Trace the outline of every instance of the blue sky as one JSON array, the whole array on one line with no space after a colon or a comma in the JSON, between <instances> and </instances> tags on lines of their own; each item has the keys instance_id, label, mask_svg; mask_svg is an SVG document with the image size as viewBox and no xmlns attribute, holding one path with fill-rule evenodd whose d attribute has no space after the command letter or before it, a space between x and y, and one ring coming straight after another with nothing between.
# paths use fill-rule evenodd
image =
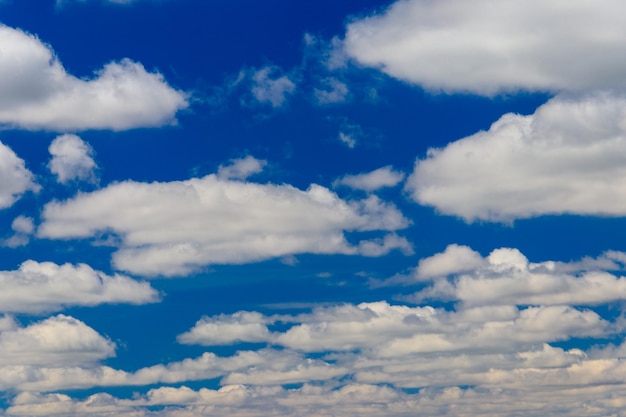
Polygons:
<instances>
[{"instance_id":1,"label":"blue sky","mask_svg":"<svg viewBox=\"0 0 626 417\"><path fill-rule=\"evenodd\" d=\"M623 301L626 297L626 221L626 65L620 55L626 42L626 5L617 0L577 0L545 2L530 0L265 1L133 0L0 0L0 393L0 416L149 417L226 416L622 416L626 386Z\"/></svg>"}]
</instances>

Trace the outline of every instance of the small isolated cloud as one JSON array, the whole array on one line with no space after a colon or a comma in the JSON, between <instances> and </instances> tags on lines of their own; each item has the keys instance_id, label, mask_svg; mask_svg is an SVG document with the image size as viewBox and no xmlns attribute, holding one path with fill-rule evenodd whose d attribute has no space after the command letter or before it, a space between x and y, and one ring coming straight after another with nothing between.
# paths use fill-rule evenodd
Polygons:
<instances>
[{"instance_id":1,"label":"small isolated cloud","mask_svg":"<svg viewBox=\"0 0 626 417\"><path fill-rule=\"evenodd\" d=\"M484 258L466 246L450 245L445 252L421 261L416 274L418 278L435 277L435 283L414 295L412 299L416 301L430 299L459 300L466 306L503 305L597 305L626 299L626 278L613 275L600 268L602 266L612 269L624 267L615 263L615 259L622 259L623 253L608 252L598 259L585 259L581 262L563 263L548 261L532 264L518 249L506 248L495 249L488 257Z\"/></svg>"},{"instance_id":2,"label":"small isolated cloud","mask_svg":"<svg viewBox=\"0 0 626 417\"><path fill-rule=\"evenodd\" d=\"M38 262L30 260L21 264L17 271L0 271L0 285L2 289L0 293L0 312L11 313L38 313L54 311L58 311L71 306L94 306L102 304L116 304L120 303L139 304L145 304L158 301L159 293L146 282L138 282L126 276L120 275L109 276L84 264L73 265L69 264L58 265L51 262Z\"/></svg>"},{"instance_id":3,"label":"small isolated cloud","mask_svg":"<svg viewBox=\"0 0 626 417\"><path fill-rule=\"evenodd\" d=\"M323 80L323 88L315 88L313 93L318 104L322 105L335 103L339 103L345 101L349 93L348 85L333 77Z\"/></svg>"},{"instance_id":4,"label":"small isolated cloud","mask_svg":"<svg viewBox=\"0 0 626 417\"><path fill-rule=\"evenodd\" d=\"M49 147L49 151L52 157L48 165L51 172L56 175L59 182L64 184L74 180L88 181L92 182L96 180L94 170L98 167L93 159L93 149L78 136L70 134L65 134L54 139Z\"/></svg>"},{"instance_id":5,"label":"small isolated cloud","mask_svg":"<svg viewBox=\"0 0 626 417\"><path fill-rule=\"evenodd\" d=\"M226 180L232 179L237 180L245 180L250 176L262 172L263 168L267 165L267 161L257 159L249 155L243 158L231 160L229 165L220 165L217 174L218 178Z\"/></svg>"},{"instance_id":6,"label":"small isolated cloud","mask_svg":"<svg viewBox=\"0 0 626 417\"><path fill-rule=\"evenodd\" d=\"M51 48L34 36L20 30L0 25L0 125L36 130L73 131L92 129L121 130L140 127L155 127L175 122L175 114L188 106L186 94L169 86L160 73L148 73L142 65L127 59L107 64L90 79L79 78L67 73Z\"/></svg>"},{"instance_id":7,"label":"small isolated cloud","mask_svg":"<svg viewBox=\"0 0 626 417\"><path fill-rule=\"evenodd\" d=\"M41 188L34 182L34 176L25 166L25 162L20 158L8 147L0 142L0 209L9 207L27 191L37 191Z\"/></svg>"},{"instance_id":8,"label":"small isolated cloud","mask_svg":"<svg viewBox=\"0 0 626 417\"><path fill-rule=\"evenodd\" d=\"M515 90L546 91L577 91L626 86L625 78L626 62L619 58L626 41L626 10L622 0L572 0L564 4L531 0L503 0L496 3L490 0L440 0L436 1L414 0L404 0L396 2L382 13L354 21L347 26L344 44L345 52L360 64L377 68L394 77L429 89L450 92L469 92L486 95Z\"/></svg>"},{"instance_id":9,"label":"small isolated cloud","mask_svg":"<svg viewBox=\"0 0 626 417\"><path fill-rule=\"evenodd\" d=\"M417 203L437 208L440 213L458 216L469 222L477 220L504 222L550 214L567 214L613 216L626 216L626 155L623 151L626 147L626 96L598 92L580 97L557 96L540 107L531 115L505 114L488 129L451 143L442 149L430 149L425 159L416 161L414 171L407 181L406 188Z\"/></svg>"},{"instance_id":10,"label":"small isolated cloud","mask_svg":"<svg viewBox=\"0 0 626 417\"><path fill-rule=\"evenodd\" d=\"M13 248L21 246L25 246L29 242L30 238L34 231L34 224L32 218L20 215L13 220L11 227L14 233L12 236L4 240L1 245Z\"/></svg>"},{"instance_id":11,"label":"small isolated cloud","mask_svg":"<svg viewBox=\"0 0 626 417\"><path fill-rule=\"evenodd\" d=\"M287 75L274 75L279 71L277 67L271 67L267 66L254 72L251 77L252 81L251 93L258 102L265 104L269 104L276 109L284 105L288 96L294 93L296 89L296 85L292 79Z\"/></svg>"},{"instance_id":12,"label":"small isolated cloud","mask_svg":"<svg viewBox=\"0 0 626 417\"><path fill-rule=\"evenodd\" d=\"M213 174L205 177L166 183L142 183L131 181L120 182L90 193L82 193L67 201L49 203L44 209L43 216L44 220L38 231L39 236L56 239L92 237L105 230L118 235L122 245L114 255L113 263L117 268L146 276L166 275L183 275L210 264L239 264L303 253L326 254L382 254L394 248L406 249L407 241L397 237L372 241L372 246L359 239L353 245L347 241L344 232L385 231L391 232L407 227L409 222L394 205L385 202L374 196L361 200L343 200L326 188L314 184L304 191L288 185L261 184L224 179Z\"/></svg>"},{"instance_id":13,"label":"small isolated cloud","mask_svg":"<svg viewBox=\"0 0 626 417\"><path fill-rule=\"evenodd\" d=\"M355 189L370 192L378 190L387 187L393 187L399 184L405 177L404 173L393 170L393 166L386 166L370 172L356 175L346 175L334 181L333 186L346 186Z\"/></svg>"},{"instance_id":14,"label":"small isolated cloud","mask_svg":"<svg viewBox=\"0 0 626 417\"><path fill-rule=\"evenodd\" d=\"M339 132L339 140L349 148L353 148L357 145L357 141L354 137L353 134L344 132Z\"/></svg>"}]
</instances>

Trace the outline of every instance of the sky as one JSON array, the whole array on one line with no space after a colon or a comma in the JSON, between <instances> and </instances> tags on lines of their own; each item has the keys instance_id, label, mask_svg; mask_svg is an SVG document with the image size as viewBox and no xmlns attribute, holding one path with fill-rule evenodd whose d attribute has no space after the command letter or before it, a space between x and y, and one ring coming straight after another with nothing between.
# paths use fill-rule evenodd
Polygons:
<instances>
[{"instance_id":1,"label":"sky","mask_svg":"<svg viewBox=\"0 0 626 417\"><path fill-rule=\"evenodd\" d=\"M0 416L121 417L344 417L357 416L626 417L626 277L626 59L626 3L621 0L314 0L0 0Z\"/></svg>"}]
</instances>

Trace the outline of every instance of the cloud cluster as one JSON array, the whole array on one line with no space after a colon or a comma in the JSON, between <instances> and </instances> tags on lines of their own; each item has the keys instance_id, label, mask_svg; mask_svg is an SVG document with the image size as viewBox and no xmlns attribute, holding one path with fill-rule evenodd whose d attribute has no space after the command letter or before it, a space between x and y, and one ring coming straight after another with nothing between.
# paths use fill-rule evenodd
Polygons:
<instances>
[{"instance_id":1,"label":"cloud cluster","mask_svg":"<svg viewBox=\"0 0 626 417\"><path fill-rule=\"evenodd\" d=\"M622 151L626 145L626 96L607 93L595 93L582 96L559 96L542 105L531 115L505 114L488 129L451 143L440 149L430 149L426 158L416 160L414 171L407 181L406 187L416 202L436 208L440 213L458 216L469 222L476 220L505 222L548 214L568 214L614 216L626 216L626 157Z\"/></svg>"},{"instance_id":2,"label":"cloud cluster","mask_svg":"<svg viewBox=\"0 0 626 417\"><path fill-rule=\"evenodd\" d=\"M489 95L520 90L537 91L583 91L626 86L623 75L626 70L626 64L617 57L626 42L626 21L624 4L618 0L575 0L565 3L543 2L532 0L503 0L496 4L488 0L445 0L441 1L413 0L399 0L380 14L356 20L347 26L343 47L347 55L362 65L375 67L396 78L422 86L427 89L449 92L469 92L482 95Z\"/></svg>"},{"instance_id":3,"label":"cloud cluster","mask_svg":"<svg viewBox=\"0 0 626 417\"><path fill-rule=\"evenodd\" d=\"M131 128L160 126L175 122L175 114L188 106L187 95L169 86L161 74L147 72L142 65L127 59L107 64L90 79L84 79L68 74L50 47L34 36L20 30L0 25L0 125L33 130L76 131L90 129L122 130Z\"/></svg>"},{"instance_id":4,"label":"cloud cluster","mask_svg":"<svg viewBox=\"0 0 626 417\"><path fill-rule=\"evenodd\" d=\"M53 202L46 205L43 212L44 221L37 232L40 237L53 238L88 238L106 231L118 234L123 243L112 260L116 268L147 276L162 275L166 276L183 275L208 264L243 263L300 253L381 255L395 248L407 249L408 241L393 235L382 240L359 241L357 245L350 244L344 235L344 231L393 231L407 227L410 222L393 206L372 195L365 200L345 201L326 188L314 184L304 191L288 185L262 184L230 180L212 174L202 178L164 183L121 182L93 192L80 194L66 202Z\"/></svg>"}]
</instances>

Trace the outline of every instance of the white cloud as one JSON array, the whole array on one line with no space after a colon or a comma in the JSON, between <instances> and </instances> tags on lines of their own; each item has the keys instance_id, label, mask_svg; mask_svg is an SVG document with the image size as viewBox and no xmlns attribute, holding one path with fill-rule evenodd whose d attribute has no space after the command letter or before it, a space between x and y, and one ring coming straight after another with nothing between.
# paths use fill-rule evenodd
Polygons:
<instances>
[{"instance_id":1,"label":"white cloud","mask_svg":"<svg viewBox=\"0 0 626 417\"><path fill-rule=\"evenodd\" d=\"M5 330L0 333L0 368L22 365L48 365L53 364L57 367L93 364L100 360L111 357L115 355L115 345L82 322L72 317L62 315L58 315L42 321L34 323L26 327ZM6 368L3 372L8 377Z\"/></svg>"},{"instance_id":2,"label":"white cloud","mask_svg":"<svg viewBox=\"0 0 626 417\"><path fill-rule=\"evenodd\" d=\"M346 186L355 189L370 192L378 190L385 187L393 187L399 184L404 178L404 173L392 170L394 168L390 166L386 166L370 172L354 175L346 175L336 180L333 184L335 186Z\"/></svg>"},{"instance_id":3,"label":"white cloud","mask_svg":"<svg viewBox=\"0 0 626 417\"><path fill-rule=\"evenodd\" d=\"M168 86L160 73L148 73L142 65L127 59L107 64L90 79L81 79L67 73L51 48L34 36L20 30L0 25L0 124L34 130L70 131L92 129L102 129L121 130L139 127L150 127L173 123L176 112L188 106L186 95Z\"/></svg>"},{"instance_id":4,"label":"white cloud","mask_svg":"<svg viewBox=\"0 0 626 417\"><path fill-rule=\"evenodd\" d=\"M251 91L256 100L261 103L269 104L275 108L280 107L285 104L288 95L293 94L296 88L296 84L286 75L278 76L273 79L272 74L278 71L276 67L265 67L254 72L251 77L253 82Z\"/></svg>"},{"instance_id":5,"label":"white cloud","mask_svg":"<svg viewBox=\"0 0 626 417\"><path fill-rule=\"evenodd\" d=\"M15 313L37 313L53 311L57 311L70 306L93 306L106 303L119 303L144 304L158 301L159 297L157 292L147 282L139 282L122 275L109 276L84 264L74 265L68 264L60 265L50 262L38 262L30 260L21 264L17 271L0 271L0 311Z\"/></svg>"},{"instance_id":6,"label":"white cloud","mask_svg":"<svg viewBox=\"0 0 626 417\"><path fill-rule=\"evenodd\" d=\"M626 156L623 151L626 146L626 96L600 93L579 97L558 96L540 107L531 115L505 114L488 129L452 143L441 149L430 149L426 159L416 161L414 172L407 181L406 187L412 194L413 199L421 204L435 207L441 213L459 216L467 221L482 220L505 222L548 214L568 214L618 216L626 216Z\"/></svg>"},{"instance_id":7,"label":"white cloud","mask_svg":"<svg viewBox=\"0 0 626 417\"><path fill-rule=\"evenodd\" d=\"M34 224L32 218L20 215L13 220L11 227L14 232L12 236L2 241L2 245L7 247L16 248L14 247L24 246L29 243L30 239L30 235L32 235L34 231Z\"/></svg>"},{"instance_id":8,"label":"white cloud","mask_svg":"<svg viewBox=\"0 0 626 417\"><path fill-rule=\"evenodd\" d=\"M219 165L217 176L221 179L227 180L231 179L240 180L245 180L250 176L261 172L267 163L265 160L259 160L249 155L243 158L231 160L229 165Z\"/></svg>"},{"instance_id":9,"label":"white cloud","mask_svg":"<svg viewBox=\"0 0 626 417\"><path fill-rule=\"evenodd\" d=\"M567 264L550 261L531 263L519 250L507 248L496 249L486 258L479 258L477 252L472 254L471 262L467 264L468 247L462 251L449 251L450 246L445 252L428 259L437 259L444 256L451 264L460 263L464 267L444 274L427 274L428 276L454 274L449 280L441 279L430 286L414 295L414 301L429 298L458 300L468 305L597 305L626 299L626 278L613 275L601 269L584 270L591 266L618 266L605 260L616 257L613 251L595 261L589 260Z\"/></svg>"},{"instance_id":10,"label":"white cloud","mask_svg":"<svg viewBox=\"0 0 626 417\"><path fill-rule=\"evenodd\" d=\"M70 134L64 134L54 139L49 147L49 152L52 157L48 165L51 172L56 175L59 182L64 184L73 180L78 180L94 182L96 178L94 170L98 167L93 159L93 149L78 136Z\"/></svg>"},{"instance_id":11,"label":"white cloud","mask_svg":"<svg viewBox=\"0 0 626 417\"><path fill-rule=\"evenodd\" d=\"M623 74L626 70L626 63L618 58L626 42L626 10L621 0L572 0L565 3L543 2L532 0L502 0L495 4L489 0L441 0L437 1L415 0L400 0L380 14L356 20L348 25L344 43L346 53L362 65L376 67L393 77L431 89L449 92L469 92L486 95L515 90L546 91L576 91L626 86Z\"/></svg>"},{"instance_id":12,"label":"white cloud","mask_svg":"<svg viewBox=\"0 0 626 417\"><path fill-rule=\"evenodd\" d=\"M9 207L27 191L38 191L40 187L34 182L34 176L25 166L25 162L20 158L8 147L0 142L0 209Z\"/></svg>"},{"instance_id":13,"label":"white cloud","mask_svg":"<svg viewBox=\"0 0 626 417\"><path fill-rule=\"evenodd\" d=\"M128 181L115 184L94 192L81 194L65 202L54 202L46 205L43 214L44 221L38 231L39 236L50 238L86 238L106 231L118 234L122 242L121 247L114 255L113 261L117 268L143 275L182 275L208 264L243 263L301 253L332 254L359 254L364 241L357 241L354 246L347 242L343 231L394 231L408 226L409 222L394 206L372 196L364 200L345 201L324 187L313 184L305 191L286 185L260 184L220 179L214 175L182 181L150 184ZM405 248L406 240L388 238L383 242L372 241L390 250L396 247ZM386 251L380 250L378 256Z\"/></svg>"}]
</instances>

